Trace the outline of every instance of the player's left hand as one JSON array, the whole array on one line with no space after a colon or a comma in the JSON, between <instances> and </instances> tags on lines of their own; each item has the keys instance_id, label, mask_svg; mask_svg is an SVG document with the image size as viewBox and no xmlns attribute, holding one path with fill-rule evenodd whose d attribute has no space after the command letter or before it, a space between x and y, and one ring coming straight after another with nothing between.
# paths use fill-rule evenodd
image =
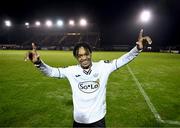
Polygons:
<instances>
[{"instance_id":1,"label":"player's left hand","mask_svg":"<svg viewBox=\"0 0 180 128\"><path fill-rule=\"evenodd\" d=\"M148 42L149 46L152 42L151 38L148 36L143 36L143 30L142 28L139 34L138 41L136 42L138 49L143 49L145 44L147 44Z\"/></svg>"}]
</instances>

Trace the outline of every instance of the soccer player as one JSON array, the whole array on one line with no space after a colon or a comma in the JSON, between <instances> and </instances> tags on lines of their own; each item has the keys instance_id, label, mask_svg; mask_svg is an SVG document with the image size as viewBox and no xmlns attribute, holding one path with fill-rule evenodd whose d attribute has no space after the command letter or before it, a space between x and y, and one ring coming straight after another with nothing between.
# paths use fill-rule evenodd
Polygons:
<instances>
[{"instance_id":1,"label":"soccer player","mask_svg":"<svg viewBox=\"0 0 180 128\"><path fill-rule=\"evenodd\" d=\"M91 57L92 51L89 45L85 43L80 43L75 46L73 52L74 57L77 59L78 63L77 65L66 67L65 68L61 67L57 68L49 66L42 61L40 57L36 51L36 47L34 43L32 45L33 51L28 54L29 58L39 70L40 70L49 77L66 78L69 80L72 90L73 102L74 110L73 108L74 115L73 113L74 118L73 127L105 127L106 102L106 86L109 75L113 72L134 59L142 50L145 43L151 44L151 39L147 36L142 36L144 30L141 30L139 36L138 40L135 47L130 51L117 59L110 61L104 61L102 60L98 62L92 62Z\"/></svg>"}]
</instances>

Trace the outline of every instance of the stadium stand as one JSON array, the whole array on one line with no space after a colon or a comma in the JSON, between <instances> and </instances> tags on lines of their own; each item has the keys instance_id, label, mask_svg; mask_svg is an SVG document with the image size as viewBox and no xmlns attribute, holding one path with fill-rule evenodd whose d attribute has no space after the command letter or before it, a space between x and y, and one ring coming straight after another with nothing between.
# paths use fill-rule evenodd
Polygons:
<instances>
[{"instance_id":1,"label":"stadium stand","mask_svg":"<svg viewBox=\"0 0 180 128\"><path fill-rule=\"evenodd\" d=\"M100 35L98 31L93 31L89 30L89 32L86 30L71 30L65 29L67 30L59 29L31 28L21 29L23 28L13 29L11 27L11 30L1 30L4 32L1 32L0 37L0 49L30 49L31 47L31 43L33 42L37 43L38 47L38 49L42 49L63 50L71 50L76 43L81 42L86 42L90 44L93 48L97 48L100 46L99 43L99 35Z\"/></svg>"}]
</instances>

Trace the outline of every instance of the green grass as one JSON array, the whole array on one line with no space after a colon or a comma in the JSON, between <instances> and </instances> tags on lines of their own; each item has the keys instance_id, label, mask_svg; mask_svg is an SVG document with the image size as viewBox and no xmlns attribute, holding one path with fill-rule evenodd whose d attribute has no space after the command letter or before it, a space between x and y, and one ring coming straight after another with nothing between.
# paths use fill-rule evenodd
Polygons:
<instances>
[{"instance_id":1,"label":"green grass","mask_svg":"<svg viewBox=\"0 0 180 128\"><path fill-rule=\"evenodd\" d=\"M9 50L5 51L1 50L0 53L0 126L5 127L72 127L72 123L73 119L72 114L73 106L72 108L71 89L69 83L66 79L61 79L49 78L40 73L30 62L25 62L23 59L26 51L21 51ZM180 55L176 54L154 53L142 53L133 61L129 65L135 75L163 120L167 120L180 121ZM178 125L162 124L157 122L153 114L146 103L144 99L126 66L125 66L111 74L108 81L107 94L107 108L106 123L107 127L179 127ZM73 65L77 63L73 57L72 52L54 51L39 51L42 59L48 64L55 67L62 66ZM93 57L94 61L111 59L115 59L123 54L122 52L94 52Z\"/></svg>"}]
</instances>

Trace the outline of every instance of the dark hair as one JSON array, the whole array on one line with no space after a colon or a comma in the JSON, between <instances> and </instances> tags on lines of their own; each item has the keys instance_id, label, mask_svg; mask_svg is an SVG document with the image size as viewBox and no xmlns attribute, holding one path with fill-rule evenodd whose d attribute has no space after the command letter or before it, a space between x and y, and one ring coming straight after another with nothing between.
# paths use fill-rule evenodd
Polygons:
<instances>
[{"instance_id":1,"label":"dark hair","mask_svg":"<svg viewBox=\"0 0 180 128\"><path fill-rule=\"evenodd\" d=\"M73 51L74 58L75 57L77 57L78 51L80 47L82 47L89 51L91 54L92 52L92 50L89 44L85 43L77 43L74 48Z\"/></svg>"}]
</instances>

